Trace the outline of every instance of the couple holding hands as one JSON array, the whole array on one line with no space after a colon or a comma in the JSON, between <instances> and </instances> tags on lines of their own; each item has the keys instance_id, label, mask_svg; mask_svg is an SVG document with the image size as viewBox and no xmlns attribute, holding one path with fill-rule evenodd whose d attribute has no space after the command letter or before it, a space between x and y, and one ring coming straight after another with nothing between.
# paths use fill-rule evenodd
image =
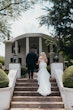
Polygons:
<instances>
[{"instance_id":1,"label":"couple holding hands","mask_svg":"<svg viewBox=\"0 0 73 110\"><path fill-rule=\"evenodd\" d=\"M47 61L48 63L47 57L45 53L46 52L41 52L38 59L39 70L37 74L37 79L39 87L38 88L37 92L42 95L44 96L48 96L47 95L51 94L51 90L50 77L50 73L48 72L46 66L47 68ZM26 63L28 68L28 72L29 78L30 80L30 74L32 79L33 79L33 73L35 66L37 57L35 53L34 54L34 49L32 48L30 52L30 53L27 54L26 59Z\"/></svg>"}]
</instances>

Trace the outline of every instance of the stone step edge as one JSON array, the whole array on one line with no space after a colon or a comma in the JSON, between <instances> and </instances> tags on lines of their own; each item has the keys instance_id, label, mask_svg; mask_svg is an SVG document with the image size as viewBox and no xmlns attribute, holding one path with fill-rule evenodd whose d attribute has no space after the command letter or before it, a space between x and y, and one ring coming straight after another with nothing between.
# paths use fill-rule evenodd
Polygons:
<instances>
[{"instance_id":1,"label":"stone step edge","mask_svg":"<svg viewBox=\"0 0 73 110\"><path fill-rule=\"evenodd\" d=\"M57 108L51 109L53 108L47 108L49 109L45 108L40 109L38 108L12 108L8 110L64 110L66 109Z\"/></svg>"},{"instance_id":2,"label":"stone step edge","mask_svg":"<svg viewBox=\"0 0 73 110\"><path fill-rule=\"evenodd\" d=\"M45 104L43 105L48 104L53 104L51 105L55 104L59 105L57 104L65 104L62 102L45 102L45 101L40 103L38 102L31 102L25 101L27 102L19 101L21 102L17 101L19 102L15 101L12 101L11 104L26 104L24 105L29 104Z\"/></svg>"},{"instance_id":3,"label":"stone step edge","mask_svg":"<svg viewBox=\"0 0 73 110\"><path fill-rule=\"evenodd\" d=\"M43 101L48 102L62 102L62 98L12 98L12 101L16 101L19 102L17 101L22 102L20 101L27 102L25 101L32 102L30 101L39 102L45 102Z\"/></svg>"},{"instance_id":4,"label":"stone step edge","mask_svg":"<svg viewBox=\"0 0 73 110\"><path fill-rule=\"evenodd\" d=\"M33 93L34 94L39 92L36 91L14 91L14 93ZM53 91L50 93L61 93L58 91Z\"/></svg>"},{"instance_id":5,"label":"stone step edge","mask_svg":"<svg viewBox=\"0 0 73 110\"><path fill-rule=\"evenodd\" d=\"M33 87L27 86L15 86L15 88L38 88L38 86L31 86ZM50 88L58 88L58 86L53 86Z\"/></svg>"},{"instance_id":6,"label":"stone step edge","mask_svg":"<svg viewBox=\"0 0 73 110\"><path fill-rule=\"evenodd\" d=\"M51 97L47 96L32 96L34 97L30 96L13 96L14 99L14 97L17 98L61 98L61 96L49 96Z\"/></svg>"},{"instance_id":7,"label":"stone step edge","mask_svg":"<svg viewBox=\"0 0 73 110\"><path fill-rule=\"evenodd\" d=\"M38 80L34 78L34 79L22 78L18 78L17 81L19 80L23 80L27 81L25 80L32 81L36 81ZM54 78L50 78L50 80L56 81L56 79Z\"/></svg>"},{"instance_id":8,"label":"stone step edge","mask_svg":"<svg viewBox=\"0 0 73 110\"><path fill-rule=\"evenodd\" d=\"M13 96L12 101L33 101L31 100L35 101L39 101L40 102L45 100L46 101L53 101L58 102L56 101L62 102L62 98L58 96L59 97L55 96L57 97L53 96L47 97L39 97L41 96L37 97L33 96L35 97L28 96L30 97L22 96Z\"/></svg>"}]
</instances>

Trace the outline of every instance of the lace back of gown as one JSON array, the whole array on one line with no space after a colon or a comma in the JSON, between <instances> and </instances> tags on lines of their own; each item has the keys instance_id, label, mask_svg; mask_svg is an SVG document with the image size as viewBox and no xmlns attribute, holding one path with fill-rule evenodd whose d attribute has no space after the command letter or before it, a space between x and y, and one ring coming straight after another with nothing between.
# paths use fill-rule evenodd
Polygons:
<instances>
[{"instance_id":1,"label":"lace back of gown","mask_svg":"<svg viewBox=\"0 0 73 110\"><path fill-rule=\"evenodd\" d=\"M50 75L46 68L47 66L47 64L42 60L39 65L38 77L37 78L39 87L38 88L37 92L44 96L46 96L50 94L51 92L51 88L50 79Z\"/></svg>"}]
</instances>

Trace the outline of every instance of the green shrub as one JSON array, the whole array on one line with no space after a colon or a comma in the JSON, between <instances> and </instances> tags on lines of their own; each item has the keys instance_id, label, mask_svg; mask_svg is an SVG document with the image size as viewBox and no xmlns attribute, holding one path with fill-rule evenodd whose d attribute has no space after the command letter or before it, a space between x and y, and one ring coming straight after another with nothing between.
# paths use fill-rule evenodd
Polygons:
<instances>
[{"instance_id":1,"label":"green shrub","mask_svg":"<svg viewBox=\"0 0 73 110\"><path fill-rule=\"evenodd\" d=\"M7 75L9 74L9 70L4 70Z\"/></svg>"},{"instance_id":2,"label":"green shrub","mask_svg":"<svg viewBox=\"0 0 73 110\"><path fill-rule=\"evenodd\" d=\"M3 66L5 62L5 58L1 56L0 57L0 62Z\"/></svg>"},{"instance_id":3,"label":"green shrub","mask_svg":"<svg viewBox=\"0 0 73 110\"><path fill-rule=\"evenodd\" d=\"M47 69L50 74L50 65L49 66L48 64Z\"/></svg>"},{"instance_id":4,"label":"green shrub","mask_svg":"<svg viewBox=\"0 0 73 110\"><path fill-rule=\"evenodd\" d=\"M2 68L2 63L0 63L0 68Z\"/></svg>"},{"instance_id":5,"label":"green shrub","mask_svg":"<svg viewBox=\"0 0 73 110\"><path fill-rule=\"evenodd\" d=\"M8 87L9 81L9 80L5 72L1 69L0 70L0 88Z\"/></svg>"},{"instance_id":6,"label":"green shrub","mask_svg":"<svg viewBox=\"0 0 73 110\"><path fill-rule=\"evenodd\" d=\"M66 87L73 88L73 65L71 66L70 66L64 71L63 76L62 78L64 87Z\"/></svg>"},{"instance_id":7,"label":"green shrub","mask_svg":"<svg viewBox=\"0 0 73 110\"><path fill-rule=\"evenodd\" d=\"M21 68L21 74L22 76L26 76L27 72L27 67L23 66Z\"/></svg>"}]
</instances>

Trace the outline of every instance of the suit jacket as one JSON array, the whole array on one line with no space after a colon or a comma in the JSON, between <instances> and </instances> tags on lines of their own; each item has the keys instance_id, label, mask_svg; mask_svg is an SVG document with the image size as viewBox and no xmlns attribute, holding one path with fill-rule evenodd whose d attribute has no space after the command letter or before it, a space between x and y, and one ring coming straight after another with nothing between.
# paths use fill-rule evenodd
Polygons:
<instances>
[{"instance_id":1,"label":"suit jacket","mask_svg":"<svg viewBox=\"0 0 73 110\"><path fill-rule=\"evenodd\" d=\"M37 58L36 54L32 52L31 52L27 54L26 58L26 62L27 66L31 66L29 65L34 66L35 66Z\"/></svg>"}]
</instances>

